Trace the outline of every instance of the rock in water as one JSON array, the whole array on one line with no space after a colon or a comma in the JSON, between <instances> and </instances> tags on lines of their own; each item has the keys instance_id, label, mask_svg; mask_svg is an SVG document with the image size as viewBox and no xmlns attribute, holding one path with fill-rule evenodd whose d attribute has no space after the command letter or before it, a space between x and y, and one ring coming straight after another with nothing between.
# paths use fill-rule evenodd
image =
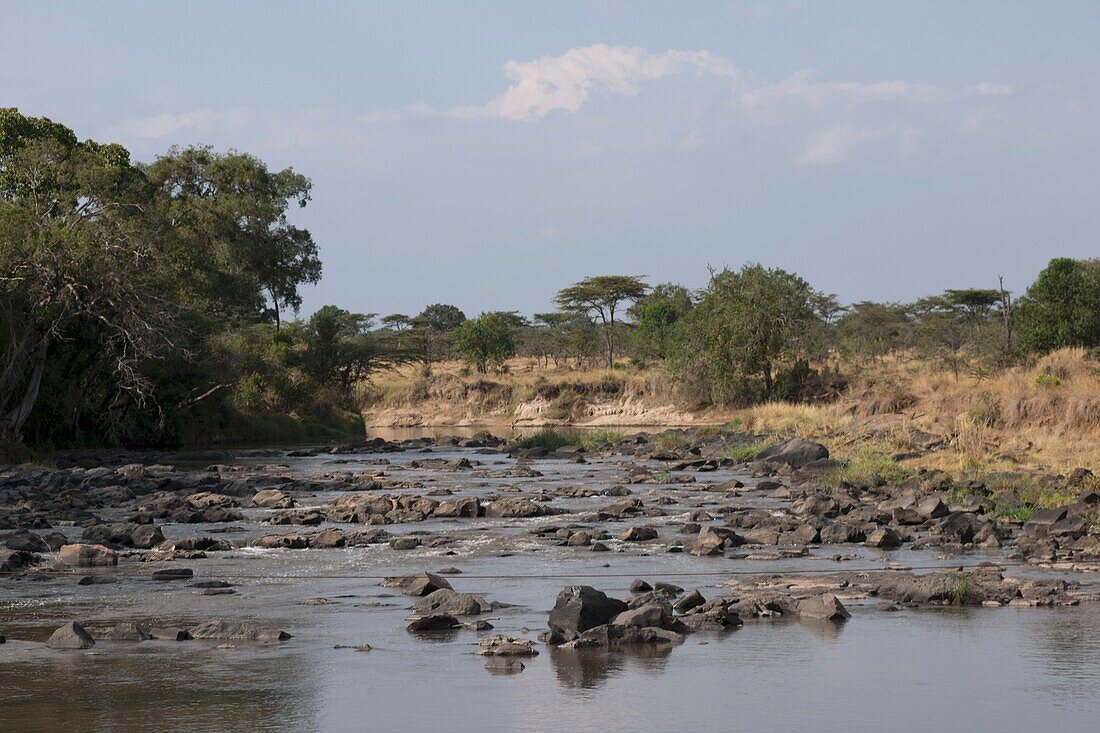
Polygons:
<instances>
[{"instance_id":1,"label":"rock in water","mask_svg":"<svg viewBox=\"0 0 1100 733\"><path fill-rule=\"evenodd\" d=\"M614 616L628 609L627 604L589 586L571 586L562 590L557 597L555 605L550 614L548 624L551 630L568 640L575 638L586 630L608 623Z\"/></svg>"},{"instance_id":2,"label":"rock in water","mask_svg":"<svg viewBox=\"0 0 1100 733\"><path fill-rule=\"evenodd\" d=\"M792 439L775 444L766 448L756 455L756 460L761 460L779 463L784 463L794 468L800 468L814 461L825 459L829 458L829 451L825 446L802 438L792 438Z\"/></svg>"},{"instance_id":3,"label":"rock in water","mask_svg":"<svg viewBox=\"0 0 1100 733\"><path fill-rule=\"evenodd\" d=\"M183 628L173 627L155 627L149 630L149 636L153 639L159 640L182 641L187 641L193 638L189 631Z\"/></svg>"},{"instance_id":4,"label":"rock in water","mask_svg":"<svg viewBox=\"0 0 1100 733\"><path fill-rule=\"evenodd\" d=\"M55 631L46 643L47 647L54 649L69 650L89 649L95 645L94 639L78 622L71 621Z\"/></svg>"},{"instance_id":5,"label":"rock in water","mask_svg":"<svg viewBox=\"0 0 1100 733\"><path fill-rule=\"evenodd\" d=\"M804 599L798 602L796 608L799 615L807 618L840 621L848 619L850 614L834 594L825 594L817 597Z\"/></svg>"},{"instance_id":6,"label":"rock in water","mask_svg":"<svg viewBox=\"0 0 1100 733\"><path fill-rule=\"evenodd\" d=\"M478 656L487 656L514 657L521 656L538 656L538 651L533 648L533 641L526 639L520 639L500 635L482 639L479 644Z\"/></svg>"},{"instance_id":7,"label":"rock in water","mask_svg":"<svg viewBox=\"0 0 1100 733\"><path fill-rule=\"evenodd\" d=\"M422 632L441 631L459 628L461 625L455 617L445 614L431 614L412 619L406 629L411 632Z\"/></svg>"},{"instance_id":8,"label":"rock in water","mask_svg":"<svg viewBox=\"0 0 1100 733\"><path fill-rule=\"evenodd\" d=\"M420 575L412 576L404 586L404 590L407 595L419 597L426 596L440 589L453 589L447 580L433 573L421 573Z\"/></svg>"},{"instance_id":9,"label":"rock in water","mask_svg":"<svg viewBox=\"0 0 1100 733\"><path fill-rule=\"evenodd\" d=\"M93 632L93 637L98 641L142 641L152 638L133 622L121 622L113 627L97 632Z\"/></svg>"},{"instance_id":10,"label":"rock in water","mask_svg":"<svg viewBox=\"0 0 1100 733\"><path fill-rule=\"evenodd\" d=\"M262 626L248 622L216 620L210 621L190 629L191 636L195 639L230 640L256 642L270 642L281 641L291 638L290 634L274 628Z\"/></svg>"},{"instance_id":11,"label":"rock in water","mask_svg":"<svg viewBox=\"0 0 1100 733\"><path fill-rule=\"evenodd\" d=\"M61 547L59 551L59 558L61 562L73 567L90 567L113 566L117 565L117 554L112 550L102 545L94 544L69 544Z\"/></svg>"}]
</instances>

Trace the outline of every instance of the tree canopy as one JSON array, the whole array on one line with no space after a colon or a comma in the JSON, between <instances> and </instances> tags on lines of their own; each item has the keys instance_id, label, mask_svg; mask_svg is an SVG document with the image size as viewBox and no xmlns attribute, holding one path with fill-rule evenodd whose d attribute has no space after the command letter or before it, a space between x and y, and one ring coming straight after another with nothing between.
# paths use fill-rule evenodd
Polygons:
<instances>
[{"instance_id":1,"label":"tree canopy","mask_svg":"<svg viewBox=\"0 0 1100 733\"><path fill-rule=\"evenodd\" d=\"M615 317L622 303L634 301L643 296L649 289L640 276L612 275L600 275L586 278L558 292L555 301L563 309L583 314L598 319L603 329L608 369L614 367L615 337Z\"/></svg>"}]
</instances>

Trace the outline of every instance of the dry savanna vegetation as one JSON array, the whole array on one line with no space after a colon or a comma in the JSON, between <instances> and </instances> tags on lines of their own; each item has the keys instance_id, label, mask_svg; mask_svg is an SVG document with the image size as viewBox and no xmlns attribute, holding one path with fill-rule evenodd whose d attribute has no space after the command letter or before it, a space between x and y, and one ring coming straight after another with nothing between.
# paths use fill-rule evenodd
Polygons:
<instances>
[{"instance_id":1,"label":"dry savanna vegetation","mask_svg":"<svg viewBox=\"0 0 1100 733\"><path fill-rule=\"evenodd\" d=\"M615 426L670 425L706 430L722 427L757 433L762 441L795 435L824 441L838 457L860 459L880 452L903 466L933 467L964 476L1025 469L1067 472L1074 467L1100 465L1100 364L1082 348L1065 348L992 375L955 373L928 361L897 355L860 366L843 365L850 376L847 389L832 402L771 401L743 408L689 408L675 376L657 367L583 370L542 365L531 359L511 359L500 374L475 375L458 362L439 363L428 376L411 366L377 375L366 399L365 419L369 425L480 425L519 428L550 425Z\"/></svg>"}]
</instances>

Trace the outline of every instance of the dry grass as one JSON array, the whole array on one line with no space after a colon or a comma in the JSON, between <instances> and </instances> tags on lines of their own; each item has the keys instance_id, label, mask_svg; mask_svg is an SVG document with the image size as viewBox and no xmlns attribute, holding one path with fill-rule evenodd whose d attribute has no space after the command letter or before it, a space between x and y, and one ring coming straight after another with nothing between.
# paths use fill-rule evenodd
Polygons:
<instances>
[{"instance_id":1,"label":"dry grass","mask_svg":"<svg viewBox=\"0 0 1100 733\"><path fill-rule=\"evenodd\" d=\"M740 410L712 410L691 414L697 424L714 423L776 438L798 436L821 440L840 458L869 444L895 455L934 447L933 451L901 463L943 469L959 475L1025 469L1065 472L1077 466L1100 467L1100 366L1081 349L1062 349L1028 365L991 376L963 374L957 381L952 373L914 359L895 358L857 369L848 367L852 385L844 399L834 405L771 403ZM503 375L472 376L457 362L436 365L428 378L412 367L380 375L375 381L371 401L374 407L416 409L461 408L467 414L493 411L505 421L518 404L535 400L547 401L552 419L567 422L579 419L575 406L594 401L671 405L690 413L667 374L659 369L586 370L537 366L533 360L513 359Z\"/></svg>"}]
</instances>

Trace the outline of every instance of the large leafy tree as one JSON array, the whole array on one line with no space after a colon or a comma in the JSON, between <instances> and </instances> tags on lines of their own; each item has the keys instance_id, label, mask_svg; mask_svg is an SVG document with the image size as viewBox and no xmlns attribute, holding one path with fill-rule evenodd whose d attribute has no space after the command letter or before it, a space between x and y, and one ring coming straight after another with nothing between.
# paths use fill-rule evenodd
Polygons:
<instances>
[{"instance_id":1,"label":"large leafy tree","mask_svg":"<svg viewBox=\"0 0 1100 733\"><path fill-rule=\"evenodd\" d=\"M651 292L638 299L628 310L637 327L635 333L636 353L642 357L665 359L670 355L674 344L676 325L693 307L693 300L690 291L684 286L671 283L655 285Z\"/></svg>"},{"instance_id":2,"label":"large leafy tree","mask_svg":"<svg viewBox=\"0 0 1100 733\"><path fill-rule=\"evenodd\" d=\"M613 275L604 275L586 278L558 292L555 301L562 309L583 314L599 321L604 333L605 350L608 369L614 367L616 314L620 311L624 303L630 303L645 295L649 289L639 276Z\"/></svg>"},{"instance_id":3,"label":"large leafy tree","mask_svg":"<svg viewBox=\"0 0 1100 733\"><path fill-rule=\"evenodd\" d=\"M1067 258L1056 258L1051 260L1022 298L1018 299L1014 310L1020 343L1028 351L1043 352L1067 346L1100 346L1100 263L1096 260L1078 260Z\"/></svg>"},{"instance_id":4,"label":"large leafy tree","mask_svg":"<svg viewBox=\"0 0 1100 733\"><path fill-rule=\"evenodd\" d=\"M145 169L149 179L162 193L163 219L196 270L202 273L212 300L245 314L260 312L268 306L278 328L284 308L296 311L301 307L300 285L319 281L322 268L312 233L289 222L288 211L306 206L310 199L311 181L289 168L274 172L254 156L234 151L219 154L207 146L173 148Z\"/></svg>"},{"instance_id":5,"label":"large leafy tree","mask_svg":"<svg viewBox=\"0 0 1100 733\"><path fill-rule=\"evenodd\" d=\"M473 319L467 320L453 330L454 347L468 363L475 367L478 373L486 373L490 367L498 370L502 368L506 360L515 354L514 332L518 322L515 313L486 312Z\"/></svg>"},{"instance_id":6,"label":"large leafy tree","mask_svg":"<svg viewBox=\"0 0 1100 733\"><path fill-rule=\"evenodd\" d=\"M680 345L675 362L680 372L687 378L701 379L713 402L756 401L774 395L778 370L792 368L797 362L810 356L817 343L821 321L815 310L816 293L804 279L780 269L767 269L757 263L736 271L724 270L713 274L699 302L686 318L685 341Z\"/></svg>"},{"instance_id":7,"label":"large leafy tree","mask_svg":"<svg viewBox=\"0 0 1100 733\"><path fill-rule=\"evenodd\" d=\"M143 404L153 392L142 367L171 353L185 337L187 322L183 315L189 295L186 279L179 278L181 266L147 215L154 206L152 187L121 146L78 141L70 129L44 118L29 118L11 108L0 110L0 325L3 330L3 353L0 368L0 439L17 440L35 407L51 364L63 363L67 370L58 376L73 383L78 401L85 401L98 378L103 377L110 395L128 395Z\"/></svg>"}]
</instances>

